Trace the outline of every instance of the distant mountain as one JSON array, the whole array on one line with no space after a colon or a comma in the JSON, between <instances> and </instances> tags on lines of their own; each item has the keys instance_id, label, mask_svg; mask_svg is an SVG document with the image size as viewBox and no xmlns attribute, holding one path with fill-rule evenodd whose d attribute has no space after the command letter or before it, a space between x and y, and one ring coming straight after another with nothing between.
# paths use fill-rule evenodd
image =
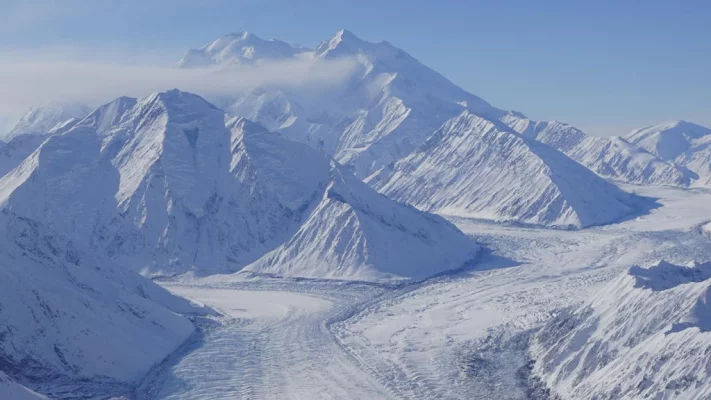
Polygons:
<instances>
[{"instance_id":1,"label":"distant mountain","mask_svg":"<svg viewBox=\"0 0 711 400\"><path fill-rule=\"evenodd\" d=\"M502 123L488 120L465 111L459 116L448 121L417 151L370 177L367 181L383 193L397 200L409 203L421 209L446 215L502 221L513 221L564 228L579 228L613 222L643 209L643 201L605 181L553 148L521 136Z\"/></svg>"},{"instance_id":2,"label":"distant mountain","mask_svg":"<svg viewBox=\"0 0 711 400\"><path fill-rule=\"evenodd\" d=\"M691 172L694 179L693 185L711 187L711 129L685 121L671 121L633 131L626 136L627 140L666 161L671 162Z\"/></svg>"},{"instance_id":3,"label":"distant mountain","mask_svg":"<svg viewBox=\"0 0 711 400\"><path fill-rule=\"evenodd\" d=\"M543 378L545 383L564 398L652 398L661 394L677 399L706 399L711 397L711 370L709 366L709 350L711 346L711 263L682 266L661 262L649 268L633 267L628 272L610 283L587 303L575 309L561 312L534 335L532 351L535 362L534 373Z\"/></svg>"},{"instance_id":4,"label":"distant mountain","mask_svg":"<svg viewBox=\"0 0 711 400\"><path fill-rule=\"evenodd\" d=\"M372 43L361 40L349 31L342 30L329 40L323 42L314 50L287 46L284 42L262 40L251 34L244 33L222 37L201 49L191 50L184 56L181 65L219 65L242 64L247 53L251 60L319 60L351 59L357 67L345 85L319 92L315 97L313 93L301 93L285 87L261 87L249 93L237 93L231 98L216 99L218 105L231 114L251 119L270 129L284 133L290 138L309 143L347 166L361 179L382 167L407 155L421 145L427 137L444 122L465 110L500 117L505 113L493 107L480 98L464 91L402 50L386 42Z\"/></svg>"},{"instance_id":5,"label":"distant mountain","mask_svg":"<svg viewBox=\"0 0 711 400\"><path fill-rule=\"evenodd\" d=\"M0 138L0 140L7 142L20 135L43 135L48 133L54 129L63 129L83 118L91 112L91 108L81 104L69 103L52 106L32 109L17 122L14 128Z\"/></svg>"},{"instance_id":6,"label":"distant mountain","mask_svg":"<svg viewBox=\"0 0 711 400\"><path fill-rule=\"evenodd\" d=\"M120 394L143 377L150 368L176 349L193 331L193 325L180 314L197 314L211 312L172 295L152 282L110 261L83 250L76 244L39 223L16 215L5 209L0 211L0 293L0 362L3 372L16 378L19 383L46 394L75 390L78 382L90 379L106 386L102 395L116 389ZM14 397L3 397L4 378L0 375L0 397L9 399ZM21 393L16 386L11 393ZM73 394L80 398L78 391Z\"/></svg>"},{"instance_id":7,"label":"distant mountain","mask_svg":"<svg viewBox=\"0 0 711 400\"><path fill-rule=\"evenodd\" d=\"M446 270L458 268L475 256L478 246L444 219L392 202L351 176L349 172L309 146L291 141L242 118L226 119L224 112L197 96L175 90L136 100L124 98L102 107L64 134L51 136L21 164L0 179L0 204L16 213L41 220L79 242L146 273L171 275L191 271L201 274L237 271L247 266L253 271L292 276L350 279L391 279L422 278Z\"/></svg>"},{"instance_id":8,"label":"distant mountain","mask_svg":"<svg viewBox=\"0 0 711 400\"><path fill-rule=\"evenodd\" d=\"M189 50L181 59L177 65L183 68L191 68L221 65L237 65L252 64L263 61L286 59L309 50L298 48L277 40L264 40L248 32L240 32L226 35L212 42L201 48Z\"/></svg>"},{"instance_id":9,"label":"distant mountain","mask_svg":"<svg viewBox=\"0 0 711 400\"><path fill-rule=\"evenodd\" d=\"M619 137L606 138L589 136L572 126L554 121L533 121L518 113L512 112L502 118L503 122L525 137L537 140L557 149L602 177L621 182L640 184L683 186L688 186L691 182L693 175L678 167Z\"/></svg>"}]
</instances>

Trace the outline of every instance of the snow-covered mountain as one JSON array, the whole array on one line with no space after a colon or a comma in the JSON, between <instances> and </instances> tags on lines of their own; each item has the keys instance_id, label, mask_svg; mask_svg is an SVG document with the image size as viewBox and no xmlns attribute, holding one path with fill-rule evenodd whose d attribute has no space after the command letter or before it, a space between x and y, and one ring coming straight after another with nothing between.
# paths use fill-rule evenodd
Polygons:
<instances>
[{"instance_id":1,"label":"snow-covered mountain","mask_svg":"<svg viewBox=\"0 0 711 400\"><path fill-rule=\"evenodd\" d=\"M48 133L54 129L58 130L65 129L85 117L91 112L91 108L82 104L72 103L66 103L52 106L35 108L31 109L27 114L23 116L9 132L0 137L0 140L7 142L20 135L43 135Z\"/></svg>"},{"instance_id":2,"label":"snow-covered mountain","mask_svg":"<svg viewBox=\"0 0 711 400\"><path fill-rule=\"evenodd\" d=\"M233 98L215 100L229 113L253 120L272 130L281 132L293 139L304 141L332 156L362 178L384 166L407 155L421 145L428 136L444 122L465 110L499 117L505 114L481 99L461 89L405 52L387 42L371 43L360 39L350 32L343 29L329 40L323 42L314 50L288 46L284 42L262 40L251 34L244 33L222 37L201 49L190 50L181 61L181 65L227 64L242 63L246 52L250 57L264 54L261 59L310 60L315 63L323 60L350 59L356 64L355 71L345 85L320 92L315 96L280 87L261 87L249 93L236 93Z\"/></svg>"},{"instance_id":3,"label":"snow-covered mountain","mask_svg":"<svg viewBox=\"0 0 711 400\"><path fill-rule=\"evenodd\" d=\"M0 202L5 208L43 221L77 241L138 270L160 274L234 272L250 264L253 271L284 275L352 279L420 278L461 266L475 256L478 246L443 219L387 200L310 146L294 142L243 119L227 119L223 112L198 96L174 90L135 100L123 98L102 107L64 134L50 136L36 151L0 180Z\"/></svg>"},{"instance_id":4,"label":"snow-covered mountain","mask_svg":"<svg viewBox=\"0 0 711 400\"><path fill-rule=\"evenodd\" d=\"M619 137L612 137L608 138L588 136L573 126L555 121L533 121L516 112L511 112L504 116L501 120L526 138L534 139L553 147L564 153L571 158L603 177L617 181L636 184L670 185L677 186L688 186L691 181L691 175L686 171Z\"/></svg>"},{"instance_id":5,"label":"snow-covered mountain","mask_svg":"<svg viewBox=\"0 0 711 400\"><path fill-rule=\"evenodd\" d=\"M533 349L536 365L533 371L545 380L547 385L566 398L662 398L687 399L705 399L711 397L711 373L709 352L711 348L711 263L682 266L662 262L649 268L633 267L625 274L612 282L590 302L575 310L561 313L535 335Z\"/></svg>"},{"instance_id":6,"label":"snow-covered mountain","mask_svg":"<svg viewBox=\"0 0 711 400\"><path fill-rule=\"evenodd\" d=\"M226 35L198 49L191 49L178 61L178 66L184 68L192 68L225 65L234 65L253 64L262 61L274 61L289 58L309 50L293 46L278 40L264 40L248 32L239 32Z\"/></svg>"},{"instance_id":7,"label":"snow-covered mountain","mask_svg":"<svg viewBox=\"0 0 711 400\"><path fill-rule=\"evenodd\" d=\"M47 398L19 384L9 377L0 370L0 398L16 400L46 400Z\"/></svg>"},{"instance_id":8,"label":"snow-covered mountain","mask_svg":"<svg viewBox=\"0 0 711 400\"><path fill-rule=\"evenodd\" d=\"M671 121L633 131L626 136L627 140L666 161L671 162L689 171L694 179L693 185L704 186L711 186L711 129L685 121Z\"/></svg>"},{"instance_id":9,"label":"snow-covered mountain","mask_svg":"<svg viewBox=\"0 0 711 400\"><path fill-rule=\"evenodd\" d=\"M198 314L211 312L172 295L152 282L125 268L83 250L73 242L33 221L16 215L5 209L0 211L0 317L0 364L5 373L15 378L21 384L50 395L74 388L78 382L90 379L119 391L140 380L149 369L177 348L193 331L193 325L182 314ZM78 390L75 397L81 397Z\"/></svg>"},{"instance_id":10,"label":"snow-covered mountain","mask_svg":"<svg viewBox=\"0 0 711 400\"><path fill-rule=\"evenodd\" d=\"M622 191L554 149L533 140L529 140L514 132L504 124L491 121L465 111L459 116L448 121L416 152L371 176L368 180L375 188L394 199L412 204L421 209L447 215L503 221L513 221L558 227L583 227L613 222L640 210L643 202L638 198Z\"/></svg>"}]
</instances>

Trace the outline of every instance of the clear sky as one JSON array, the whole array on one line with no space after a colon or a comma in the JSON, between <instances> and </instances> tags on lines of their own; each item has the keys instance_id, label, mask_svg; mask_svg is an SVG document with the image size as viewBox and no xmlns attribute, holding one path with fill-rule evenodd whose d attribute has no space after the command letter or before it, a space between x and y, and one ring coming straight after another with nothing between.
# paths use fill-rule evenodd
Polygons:
<instances>
[{"instance_id":1,"label":"clear sky","mask_svg":"<svg viewBox=\"0 0 711 400\"><path fill-rule=\"evenodd\" d=\"M685 119L711 126L711 1L631 1L523 0L513 1L439 0L359 0L133 0L113 1L83 0L0 0L0 62L19 53L61 52L74 56L87 55L164 63L174 63L187 48L198 47L226 33L247 30L259 36L312 46L346 28L368 41L389 40L461 86L500 108L516 109L536 119L554 119L574 124L597 134L622 133L631 128L671 119Z\"/></svg>"}]
</instances>

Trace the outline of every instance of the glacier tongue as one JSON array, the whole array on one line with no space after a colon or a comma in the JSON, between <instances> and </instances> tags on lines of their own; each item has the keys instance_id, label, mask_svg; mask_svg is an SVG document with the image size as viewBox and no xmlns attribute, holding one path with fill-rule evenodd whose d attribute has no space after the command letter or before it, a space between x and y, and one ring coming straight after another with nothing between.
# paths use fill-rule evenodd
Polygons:
<instances>
[{"instance_id":1,"label":"glacier tongue","mask_svg":"<svg viewBox=\"0 0 711 400\"><path fill-rule=\"evenodd\" d=\"M421 278L464 265L474 257L479 247L445 220L413 209L382 197L311 146L291 141L242 118L227 118L223 112L198 96L174 90L135 101L123 99L100 108L65 134L51 136L30 156L0 180L0 202L8 209L43 221L72 238L127 265L150 274L174 275L193 270L200 274L237 271L253 263L250 270L284 275L352 279Z\"/></svg>"},{"instance_id":2,"label":"glacier tongue","mask_svg":"<svg viewBox=\"0 0 711 400\"><path fill-rule=\"evenodd\" d=\"M368 182L383 193L399 201L407 202L422 209L447 215L527 223L566 228L571 227L579 228L613 222L641 210L643 203L639 198L624 192L552 148L521 136L499 122L491 121L465 111L459 116L448 121L416 152L368 178Z\"/></svg>"}]
</instances>

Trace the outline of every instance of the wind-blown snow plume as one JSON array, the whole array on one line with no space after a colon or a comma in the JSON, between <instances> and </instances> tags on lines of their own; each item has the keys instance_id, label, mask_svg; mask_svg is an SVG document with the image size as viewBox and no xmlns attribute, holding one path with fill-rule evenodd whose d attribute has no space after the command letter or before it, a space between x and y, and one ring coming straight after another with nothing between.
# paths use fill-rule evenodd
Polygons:
<instances>
[{"instance_id":1,"label":"wind-blown snow plume","mask_svg":"<svg viewBox=\"0 0 711 400\"><path fill-rule=\"evenodd\" d=\"M78 61L53 57L15 56L9 57L0 55L0 76L10 76L14 78L0 80L0 113L17 118L32 107L41 107L60 102L76 102L93 105L101 104L123 95L139 97L155 92L176 88L197 93L210 98L245 92L257 87L277 85L297 90L318 90L334 85L341 85L354 72L355 60L347 57L325 60L294 59L284 60L265 60L255 64L183 69L167 66L125 64L100 60Z\"/></svg>"}]
</instances>

